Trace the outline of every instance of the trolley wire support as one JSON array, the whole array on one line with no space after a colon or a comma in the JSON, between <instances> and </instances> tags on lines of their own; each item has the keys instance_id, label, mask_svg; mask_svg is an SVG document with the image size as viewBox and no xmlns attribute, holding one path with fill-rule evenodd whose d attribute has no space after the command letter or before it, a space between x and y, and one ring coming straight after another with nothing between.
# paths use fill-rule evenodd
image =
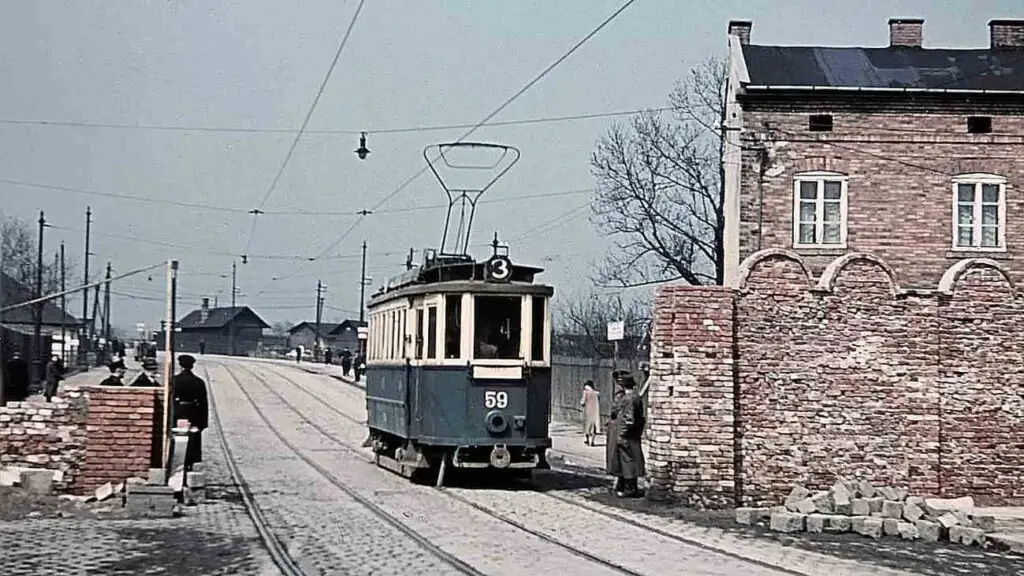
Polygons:
<instances>
[{"instance_id":1,"label":"trolley wire support","mask_svg":"<svg viewBox=\"0 0 1024 576\"><path fill-rule=\"evenodd\" d=\"M456 256L468 256L470 233L477 204L481 196L489 189L517 163L521 156L520 150L514 146L492 143L455 141L457 142L433 144L424 148L423 155L427 165L447 195L448 205L444 229L439 249L441 255ZM458 186L450 185L439 172L437 164L438 159L442 160L447 168L453 171L497 171L482 187ZM452 152L459 149L496 151L501 153L491 165L480 165L457 163L451 157ZM452 241L449 247L449 233L452 232L453 213L458 212L458 222ZM429 152L436 149L433 161Z\"/></svg>"}]
</instances>

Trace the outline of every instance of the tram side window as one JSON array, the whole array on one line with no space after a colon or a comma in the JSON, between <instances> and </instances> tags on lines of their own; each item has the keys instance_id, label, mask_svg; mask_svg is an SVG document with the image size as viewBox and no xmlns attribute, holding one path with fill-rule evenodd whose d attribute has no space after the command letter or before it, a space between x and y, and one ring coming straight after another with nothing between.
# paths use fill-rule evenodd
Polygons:
<instances>
[{"instance_id":1,"label":"tram side window","mask_svg":"<svg viewBox=\"0 0 1024 576\"><path fill-rule=\"evenodd\" d=\"M401 358L404 359L407 357L407 310L402 309L401 314L401 330L400 334L401 340Z\"/></svg>"},{"instance_id":2,"label":"tram side window","mask_svg":"<svg viewBox=\"0 0 1024 576\"><path fill-rule=\"evenodd\" d=\"M531 343L531 359L534 361L540 361L544 360L544 351L543 347L544 343L545 315L545 298L540 296L534 296L532 299L532 320Z\"/></svg>"},{"instance_id":3,"label":"tram side window","mask_svg":"<svg viewBox=\"0 0 1024 576\"><path fill-rule=\"evenodd\" d=\"M428 310L427 341L427 359L433 359L437 357L436 344L437 314L437 306L430 306Z\"/></svg>"},{"instance_id":4,"label":"tram side window","mask_svg":"<svg viewBox=\"0 0 1024 576\"><path fill-rule=\"evenodd\" d=\"M522 301L520 296L475 296L475 344L474 357L485 359L517 359L522 358L520 343L522 316Z\"/></svg>"},{"instance_id":5,"label":"tram side window","mask_svg":"<svg viewBox=\"0 0 1024 576\"><path fill-rule=\"evenodd\" d=\"M424 312L422 308L416 309L415 324L415 357L418 359L422 359L424 350L423 331L424 327L423 320L424 322Z\"/></svg>"},{"instance_id":6,"label":"tram side window","mask_svg":"<svg viewBox=\"0 0 1024 576\"><path fill-rule=\"evenodd\" d=\"M445 319L446 323L445 338L445 359L456 359L461 357L461 303L462 299L461 295L448 295L445 299Z\"/></svg>"}]
</instances>

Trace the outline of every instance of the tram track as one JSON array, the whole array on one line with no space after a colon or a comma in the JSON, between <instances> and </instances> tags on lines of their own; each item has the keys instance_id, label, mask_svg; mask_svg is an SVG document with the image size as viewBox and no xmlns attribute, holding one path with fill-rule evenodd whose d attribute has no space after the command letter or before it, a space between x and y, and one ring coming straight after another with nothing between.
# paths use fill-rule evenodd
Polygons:
<instances>
[{"instance_id":1,"label":"tram track","mask_svg":"<svg viewBox=\"0 0 1024 576\"><path fill-rule=\"evenodd\" d=\"M436 557L461 573L473 576L486 576L486 574L477 570L457 557L445 551L376 504L361 495L357 491L340 480L333 474L304 453L300 448L286 438L272 422L232 370L227 363L220 363L220 365L234 382L269 430L290 450L301 460L326 480L362 506L376 517L405 535ZM274 394L301 418L323 434L324 430L310 421L261 377L257 373L243 366L243 370L247 371L268 390ZM325 436L345 448L352 449L329 434Z\"/></svg>"},{"instance_id":2,"label":"tram track","mask_svg":"<svg viewBox=\"0 0 1024 576\"><path fill-rule=\"evenodd\" d=\"M644 574L600 557L582 548L563 542L552 536L530 528L501 513L444 488L434 490L446 497L476 510L488 517L513 527L518 530L561 548L577 557L612 570L618 573L633 576L645 576ZM276 397L306 423L326 438L352 454L365 458L366 452L354 444L339 438L329 430L315 422L270 385L258 374L248 368L244 368ZM292 378L275 370L270 370L270 372L293 385L322 403L327 403L311 393ZM337 407L331 406L333 412L342 413ZM356 421L351 416L342 414L350 421Z\"/></svg>"}]
</instances>

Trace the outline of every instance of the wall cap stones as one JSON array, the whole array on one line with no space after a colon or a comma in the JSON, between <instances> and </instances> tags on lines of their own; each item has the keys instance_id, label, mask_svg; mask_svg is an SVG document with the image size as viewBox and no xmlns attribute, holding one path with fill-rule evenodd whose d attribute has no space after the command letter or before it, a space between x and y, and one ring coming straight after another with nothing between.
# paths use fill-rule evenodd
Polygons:
<instances>
[{"instance_id":1,"label":"wall cap stones","mask_svg":"<svg viewBox=\"0 0 1024 576\"><path fill-rule=\"evenodd\" d=\"M946 270L940 280L938 287L938 292L947 296L952 296L955 290L957 282L966 273L972 269L985 267L993 269L1000 273L1009 285L1011 293L1016 293L1016 286L1007 271L995 260L988 258L969 258L957 261Z\"/></svg>"},{"instance_id":2,"label":"wall cap stones","mask_svg":"<svg viewBox=\"0 0 1024 576\"><path fill-rule=\"evenodd\" d=\"M793 261L799 265L807 279L807 283L808 288L813 288L812 276L804 261L797 253L790 250L775 248L771 248L758 251L749 256L740 264L736 278L736 284L733 288L740 290L745 290L750 275L757 266L757 265L766 260L774 258L779 258Z\"/></svg>"}]
</instances>

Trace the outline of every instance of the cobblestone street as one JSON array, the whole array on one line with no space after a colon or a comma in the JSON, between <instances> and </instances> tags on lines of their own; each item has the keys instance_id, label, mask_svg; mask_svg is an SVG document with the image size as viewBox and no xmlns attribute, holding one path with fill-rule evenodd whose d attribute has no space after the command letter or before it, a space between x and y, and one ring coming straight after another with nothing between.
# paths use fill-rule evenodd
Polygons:
<instances>
[{"instance_id":1,"label":"cobblestone street","mask_svg":"<svg viewBox=\"0 0 1024 576\"><path fill-rule=\"evenodd\" d=\"M242 489L234 483L227 461L232 457L272 548L292 574L504 574L787 575L1015 574L1020 567L1012 558L975 550L927 549L894 541L882 555L837 537L813 540L781 539L739 528L710 514L684 518L641 502L625 503L609 497L603 481L590 475L600 471L603 448L585 447L571 425L552 425L556 464L586 471L581 475L557 470L537 473L534 485L454 477L453 486L442 490L416 484L376 467L365 447L365 398L359 385L337 379L336 368L205 356L196 369L208 382L219 425L212 423L203 439L209 491L208 502L187 508L184 518L161 520L28 519L0 524L0 561L4 574L281 574L247 510ZM222 427L229 452L223 451L218 428Z\"/></svg>"}]
</instances>

